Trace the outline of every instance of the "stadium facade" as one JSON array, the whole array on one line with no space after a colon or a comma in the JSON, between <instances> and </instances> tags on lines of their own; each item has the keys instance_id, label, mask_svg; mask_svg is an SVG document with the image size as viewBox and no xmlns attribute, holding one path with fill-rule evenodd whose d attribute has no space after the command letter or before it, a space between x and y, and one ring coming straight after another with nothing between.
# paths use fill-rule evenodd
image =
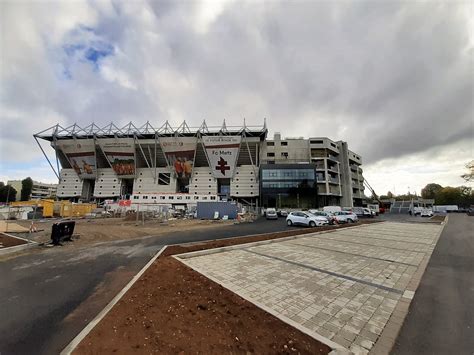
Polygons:
<instances>
[{"instance_id":1,"label":"stadium facade","mask_svg":"<svg viewBox=\"0 0 474 355\"><path fill-rule=\"evenodd\" d=\"M227 126L225 122L219 127L209 127L204 120L200 127L191 128L184 122L178 127L173 127L167 122L157 129L148 123L137 128L132 122L120 129L112 123L102 128L94 124L81 128L77 124L64 128L58 124L33 136L44 153L39 139L48 141L55 152L55 162L45 156L59 180L57 198L78 201L131 200L131 202L165 204L173 206L194 204L198 201L235 200L245 204L269 207L312 207L328 205L352 206L361 204L363 199L363 181L360 156L348 150L345 141L334 142L327 138L308 138L282 139L277 133L272 140L267 139L268 130L265 121L262 126Z\"/></svg>"}]
</instances>

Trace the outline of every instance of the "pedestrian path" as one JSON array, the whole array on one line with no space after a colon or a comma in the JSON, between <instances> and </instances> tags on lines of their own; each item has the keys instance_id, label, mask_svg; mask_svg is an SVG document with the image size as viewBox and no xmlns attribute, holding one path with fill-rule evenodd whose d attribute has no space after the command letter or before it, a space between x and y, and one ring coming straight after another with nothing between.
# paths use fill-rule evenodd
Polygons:
<instances>
[{"instance_id":1,"label":"pedestrian path","mask_svg":"<svg viewBox=\"0 0 474 355\"><path fill-rule=\"evenodd\" d=\"M342 229L326 233L314 233L278 241L242 245L218 251L192 253L178 257L181 261L253 303L263 306L282 319L291 321L356 353L365 354L372 349L390 318L399 300L404 296L411 298L412 294L404 292L426 256L431 255L442 228L440 225L385 222Z\"/></svg>"}]
</instances>

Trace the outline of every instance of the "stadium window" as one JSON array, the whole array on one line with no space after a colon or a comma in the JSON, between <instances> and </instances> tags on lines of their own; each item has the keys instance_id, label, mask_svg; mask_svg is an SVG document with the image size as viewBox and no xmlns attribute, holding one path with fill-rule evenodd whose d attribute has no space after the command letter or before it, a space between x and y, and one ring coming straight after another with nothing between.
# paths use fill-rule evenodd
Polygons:
<instances>
[{"instance_id":1,"label":"stadium window","mask_svg":"<svg viewBox=\"0 0 474 355\"><path fill-rule=\"evenodd\" d=\"M169 196L168 199L170 200L174 200L174 196Z\"/></svg>"},{"instance_id":2,"label":"stadium window","mask_svg":"<svg viewBox=\"0 0 474 355\"><path fill-rule=\"evenodd\" d=\"M215 196L211 196L210 198L211 200L215 200L217 198Z\"/></svg>"},{"instance_id":3,"label":"stadium window","mask_svg":"<svg viewBox=\"0 0 474 355\"><path fill-rule=\"evenodd\" d=\"M133 196L134 201L135 200L139 199L139 196Z\"/></svg>"},{"instance_id":4,"label":"stadium window","mask_svg":"<svg viewBox=\"0 0 474 355\"><path fill-rule=\"evenodd\" d=\"M159 173L158 176L158 184L161 185L169 185L170 183L170 173Z\"/></svg>"},{"instance_id":5,"label":"stadium window","mask_svg":"<svg viewBox=\"0 0 474 355\"><path fill-rule=\"evenodd\" d=\"M144 195L143 198L144 199L148 199L148 196Z\"/></svg>"},{"instance_id":6,"label":"stadium window","mask_svg":"<svg viewBox=\"0 0 474 355\"><path fill-rule=\"evenodd\" d=\"M190 196L186 196L185 198L186 200L190 200Z\"/></svg>"},{"instance_id":7,"label":"stadium window","mask_svg":"<svg viewBox=\"0 0 474 355\"><path fill-rule=\"evenodd\" d=\"M156 200L156 196L153 196L150 198Z\"/></svg>"},{"instance_id":8,"label":"stadium window","mask_svg":"<svg viewBox=\"0 0 474 355\"><path fill-rule=\"evenodd\" d=\"M182 200L182 196L177 196L178 201L179 200Z\"/></svg>"},{"instance_id":9,"label":"stadium window","mask_svg":"<svg viewBox=\"0 0 474 355\"><path fill-rule=\"evenodd\" d=\"M211 188L211 185L209 185L209 188Z\"/></svg>"},{"instance_id":10,"label":"stadium window","mask_svg":"<svg viewBox=\"0 0 474 355\"><path fill-rule=\"evenodd\" d=\"M166 197L164 196L160 196L160 197L161 200L165 200Z\"/></svg>"},{"instance_id":11,"label":"stadium window","mask_svg":"<svg viewBox=\"0 0 474 355\"><path fill-rule=\"evenodd\" d=\"M207 196L203 196L202 200L203 198L203 200L207 200Z\"/></svg>"},{"instance_id":12,"label":"stadium window","mask_svg":"<svg viewBox=\"0 0 474 355\"><path fill-rule=\"evenodd\" d=\"M194 200L198 200L199 198L199 196L194 196ZM197 192L194 193L197 194Z\"/></svg>"}]
</instances>

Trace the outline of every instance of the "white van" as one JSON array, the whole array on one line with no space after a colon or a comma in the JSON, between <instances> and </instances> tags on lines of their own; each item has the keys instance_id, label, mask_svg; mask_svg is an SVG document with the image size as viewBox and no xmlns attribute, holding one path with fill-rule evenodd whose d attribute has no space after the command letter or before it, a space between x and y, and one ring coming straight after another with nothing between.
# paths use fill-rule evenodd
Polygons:
<instances>
[{"instance_id":1,"label":"white van","mask_svg":"<svg viewBox=\"0 0 474 355\"><path fill-rule=\"evenodd\" d=\"M325 206L324 208L323 206L323 211L332 213L341 212L342 210L340 206Z\"/></svg>"}]
</instances>

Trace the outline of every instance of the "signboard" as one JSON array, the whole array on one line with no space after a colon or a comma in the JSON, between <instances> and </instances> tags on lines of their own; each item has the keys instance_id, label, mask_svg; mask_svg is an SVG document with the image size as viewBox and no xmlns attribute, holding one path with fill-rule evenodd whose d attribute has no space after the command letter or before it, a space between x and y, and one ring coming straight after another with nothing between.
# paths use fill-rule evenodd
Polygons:
<instances>
[{"instance_id":1,"label":"signboard","mask_svg":"<svg viewBox=\"0 0 474 355\"><path fill-rule=\"evenodd\" d=\"M197 145L197 137L162 137L158 139L170 167L178 178L188 178L191 176L194 163L194 158Z\"/></svg>"},{"instance_id":2,"label":"signboard","mask_svg":"<svg viewBox=\"0 0 474 355\"><path fill-rule=\"evenodd\" d=\"M95 144L94 139L83 139L79 140L58 141L57 146L66 156L72 167L80 178L95 178L96 174L96 167Z\"/></svg>"},{"instance_id":3,"label":"signboard","mask_svg":"<svg viewBox=\"0 0 474 355\"><path fill-rule=\"evenodd\" d=\"M116 175L123 177L129 176L134 178L135 174L135 146L133 138L106 138L98 141L104 154L112 167Z\"/></svg>"},{"instance_id":4,"label":"signboard","mask_svg":"<svg viewBox=\"0 0 474 355\"><path fill-rule=\"evenodd\" d=\"M233 176L237 161L241 140L241 136L204 136L202 139L210 167L214 177L217 178L232 178Z\"/></svg>"}]
</instances>

